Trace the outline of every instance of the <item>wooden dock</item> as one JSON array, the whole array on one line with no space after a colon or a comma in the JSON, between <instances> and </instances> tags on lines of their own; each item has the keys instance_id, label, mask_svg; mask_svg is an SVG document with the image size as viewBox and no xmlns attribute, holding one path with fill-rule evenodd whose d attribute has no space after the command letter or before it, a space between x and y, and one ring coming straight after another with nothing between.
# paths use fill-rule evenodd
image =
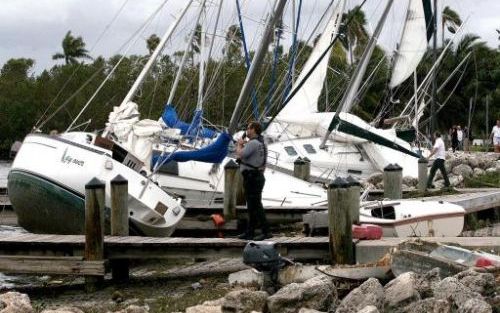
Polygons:
<instances>
[{"instance_id":1,"label":"wooden dock","mask_svg":"<svg viewBox=\"0 0 500 313\"><path fill-rule=\"evenodd\" d=\"M29 234L0 235L0 272L21 273L59 273L89 275L97 275L102 272L106 261L118 259L203 259L210 260L224 258L240 258L247 241L230 238L223 239L217 238L161 238L128 236L124 237L112 236L106 236L104 242L105 261L85 263L82 258L84 252L85 240L84 235L39 235ZM329 262L328 237L278 237L268 240L276 243L281 255L296 261L312 261ZM407 238L385 238L380 240L354 241L357 263L367 263L376 261ZM487 252L500 254L500 237L466 237L440 238L419 238L442 243L457 244L469 249L480 249Z\"/></svg>"}]
</instances>

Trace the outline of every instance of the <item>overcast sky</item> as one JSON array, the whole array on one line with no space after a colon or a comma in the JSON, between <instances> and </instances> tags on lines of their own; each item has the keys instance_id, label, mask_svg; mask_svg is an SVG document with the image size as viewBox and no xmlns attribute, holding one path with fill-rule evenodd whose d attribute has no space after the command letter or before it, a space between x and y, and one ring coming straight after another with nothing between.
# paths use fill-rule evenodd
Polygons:
<instances>
[{"instance_id":1,"label":"overcast sky","mask_svg":"<svg viewBox=\"0 0 500 313\"><path fill-rule=\"evenodd\" d=\"M44 69L52 67L57 62L52 60L52 55L62 51L61 40L69 29L75 36L82 36L93 57L100 55L108 57L117 53L120 48L165 0L0 0L0 66L11 58L31 58L36 61L35 74ZM464 21L468 16L465 32L477 34L492 47L497 47L500 43L495 29L500 28L500 0L438 0L440 10L447 4L457 11ZM147 54L145 40L152 32L161 35L188 0L168 0L166 4L147 27L135 45L130 49L129 53ZM262 22L273 0L240 0L244 14L244 25L250 46L255 47L258 36L262 31ZM408 0L395 0L381 39L382 45L389 51L393 50L400 35L401 25ZM299 36L304 37L311 32L315 24L320 18L330 1L326 0L304 0ZM195 5L188 13L185 20L179 25L178 31L167 48L167 53L184 49L187 35L195 17L198 5ZM229 25L236 23L234 0L225 0L222 15L222 23L216 33L221 37ZM385 1L375 0L368 0L365 10L371 30L382 12ZM286 46L290 41L289 31L291 26L291 0L289 0L285 21L286 33L283 41ZM207 19L215 20L215 7L208 8ZM359 4L362 0L349 0L349 7ZM214 46L214 51L221 50L222 41ZM217 3L221 0L209 0L210 3Z\"/></svg>"}]
</instances>

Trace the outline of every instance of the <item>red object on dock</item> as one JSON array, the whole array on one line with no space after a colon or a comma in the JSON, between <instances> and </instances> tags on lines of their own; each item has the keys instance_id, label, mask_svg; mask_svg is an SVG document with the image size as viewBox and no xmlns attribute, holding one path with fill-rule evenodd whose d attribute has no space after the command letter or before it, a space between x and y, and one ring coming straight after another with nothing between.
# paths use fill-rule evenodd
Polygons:
<instances>
[{"instance_id":1,"label":"red object on dock","mask_svg":"<svg viewBox=\"0 0 500 313\"><path fill-rule=\"evenodd\" d=\"M352 234L354 239L367 240L376 240L381 238L383 234L383 231L381 226L370 224L362 224L360 225L352 225Z\"/></svg>"},{"instance_id":2,"label":"red object on dock","mask_svg":"<svg viewBox=\"0 0 500 313\"><path fill-rule=\"evenodd\" d=\"M218 230L217 234L219 238L224 238L223 232L221 230L225 223L224 217L222 215L218 214L213 214L210 216L214 224L214 225Z\"/></svg>"}]
</instances>

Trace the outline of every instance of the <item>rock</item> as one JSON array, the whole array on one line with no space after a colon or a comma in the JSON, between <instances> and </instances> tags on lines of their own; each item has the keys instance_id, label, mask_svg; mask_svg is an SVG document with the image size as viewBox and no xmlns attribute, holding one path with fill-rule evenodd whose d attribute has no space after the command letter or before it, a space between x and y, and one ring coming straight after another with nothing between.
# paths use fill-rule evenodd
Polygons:
<instances>
[{"instance_id":1,"label":"rock","mask_svg":"<svg viewBox=\"0 0 500 313\"><path fill-rule=\"evenodd\" d=\"M470 299L475 298L482 299L482 296L478 292L473 292L470 288L459 282L458 278L452 277L447 277L437 284L433 289L434 298L438 299L451 300L454 306L458 308L462 306Z\"/></svg>"},{"instance_id":2,"label":"rock","mask_svg":"<svg viewBox=\"0 0 500 313\"><path fill-rule=\"evenodd\" d=\"M252 268L248 269L229 274L228 279L230 285L232 286L237 285L253 287L258 287L262 285L263 281L263 273L259 272Z\"/></svg>"},{"instance_id":3,"label":"rock","mask_svg":"<svg viewBox=\"0 0 500 313\"><path fill-rule=\"evenodd\" d=\"M451 304L447 301L442 299L436 299L432 297L430 298L424 299L410 304L405 307L401 312L408 313L450 313L452 312L451 308Z\"/></svg>"},{"instance_id":4,"label":"rock","mask_svg":"<svg viewBox=\"0 0 500 313\"><path fill-rule=\"evenodd\" d=\"M131 305L120 311L116 311L115 313L148 313L149 311L149 306L145 306Z\"/></svg>"},{"instance_id":5,"label":"rock","mask_svg":"<svg viewBox=\"0 0 500 313\"><path fill-rule=\"evenodd\" d=\"M418 178L415 178L411 176L406 176L404 177L403 178L403 184L409 187L413 186L413 187L417 185L418 183Z\"/></svg>"},{"instance_id":6,"label":"rock","mask_svg":"<svg viewBox=\"0 0 500 313\"><path fill-rule=\"evenodd\" d=\"M438 180L437 180L433 182L433 183L435 187L435 188L440 189L444 187L444 180L442 179Z\"/></svg>"},{"instance_id":7,"label":"rock","mask_svg":"<svg viewBox=\"0 0 500 313\"><path fill-rule=\"evenodd\" d=\"M487 173L493 173L497 171L496 168L488 168L484 171Z\"/></svg>"},{"instance_id":8,"label":"rock","mask_svg":"<svg viewBox=\"0 0 500 313\"><path fill-rule=\"evenodd\" d=\"M450 185L454 187L459 186L463 183L464 179L465 178L461 175L457 175L459 176L451 176L449 177Z\"/></svg>"},{"instance_id":9,"label":"rock","mask_svg":"<svg viewBox=\"0 0 500 313\"><path fill-rule=\"evenodd\" d=\"M400 275L388 283L384 288L385 294L384 307L386 311L392 311L398 308L403 307L413 302L420 300L421 298L419 292L414 288L415 284L416 286L417 276L414 272L408 272Z\"/></svg>"},{"instance_id":10,"label":"rock","mask_svg":"<svg viewBox=\"0 0 500 313\"><path fill-rule=\"evenodd\" d=\"M384 289L378 280L374 278L370 278L362 284L357 288L351 291L341 302L335 313L347 313L356 312L363 309L367 306L375 306L378 310L382 310L384 302Z\"/></svg>"},{"instance_id":11,"label":"rock","mask_svg":"<svg viewBox=\"0 0 500 313\"><path fill-rule=\"evenodd\" d=\"M473 176L477 177L478 176L484 175L485 171L482 169L478 167L476 167L475 169L474 167Z\"/></svg>"},{"instance_id":12,"label":"rock","mask_svg":"<svg viewBox=\"0 0 500 313\"><path fill-rule=\"evenodd\" d=\"M196 305L196 306L186 308L186 309L185 313L222 313L222 311L221 306Z\"/></svg>"},{"instance_id":13,"label":"rock","mask_svg":"<svg viewBox=\"0 0 500 313\"><path fill-rule=\"evenodd\" d=\"M494 295L495 291L496 284L494 275L490 273L479 273L473 269L469 269L455 275L454 277L458 279L461 283L470 288L472 291L477 292L484 296L490 296Z\"/></svg>"},{"instance_id":14,"label":"rock","mask_svg":"<svg viewBox=\"0 0 500 313\"><path fill-rule=\"evenodd\" d=\"M114 302L119 303L123 302L124 298L123 294L119 291L114 291L111 297L111 298Z\"/></svg>"},{"instance_id":15,"label":"rock","mask_svg":"<svg viewBox=\"0 0 500 313\"><path fill-rule=\"evenodd\" d=\"M249 313L252 311L264 311L268 294L263 291L254 291L247 289L243 289L230 292L225 296L222 305L222 313Z\"/></svg>"},{"instance_id":16,"label":"rock","mask_svg":"<svg viewBox=\"0 0 500 313\"><path fill-rule=\"evenodd\" d=\"M479 168L480 170L479 165L479 161L477 157L473 155L470 155L468 159L469 166L474 169Z\"/></svg>"},{"instance_id":17,"label":"rock","mask_svg":"<svg viewBox=\"0 0 500 313\"><path fill-rule=\"evenodd\" d=\"M8 292L0 295L0 303L3 303L3 308L0 313L35 313L31 305L30 299L28 295L17 292Z\"/></svg>"},{"instance_id":18,"label":"rock","mask_svg":"<svg viewBox=\"0 0 500 313\"><path fill-rule=\"evenodd\" d=\"M356 313L379 313L379 310L374 306L371 305L367 306L361 310L360 310Z\"/></svg>"},{"instance_id":19,"label":"rock","mask_svg":"<svg viewBox=\"0 0 500 313\"><path fill-rule=\"evenodd\" d=\"M331 307L337 300L337 294L336 289L330 277L323 275L309 279L303 283L293 283L285 286L267 299L268 313L296 313L302 307L323 311L329 311Z\"/></svg>"},{"instance_id":20,"label":"rock","mask_svg":"<svg viewBox=\"0 0 500 313\"><path fill-rule=\"evenodd\" d=\"M202 284L198 282L193 283L191 284L191 288L194 290L198 290L198 289L202 288Z\"/></svg>"},{"instance_id":21,"label":"rock","mask_svg":"<svg viewBox=\"0 0 500 313\"><path fill-rule=\"evenodd\" d=\"M300 313L326 313L324 312L319 311L312 309L306 308L302 308L297 312Z\"/></svg>"},{"instance_id":22,"label":"rock","mask_svg":"<svg viewBox=\"0 0 500 313\"><path fill-rule=\"evenodd\" d=\"M465 164L460 164L453 168L452 173L458 176L468 177L471 177L473 173L473 170L469 165Z\"/></svg>"},{"instance_id":23,"label":"rock","mask_svg":"<svg viewBox=\"0 0 500 313\"><path fill-rule=\"evenodd\" d=\"M433 296L433 287L441 281L441 272L440 268L436 267L424 274L417 278L415 284L415 288L423 299L428 298Z\"/></svg>"},{"instance_id":24,"label":"rock","mask_svg":"<svg viewBox=\"0 0 500 313\"><path fill-rule=\"evenodd\" d=\"M372 174L366 179L366 183L367 182L373 185L376 185L382 182L383 180L383 173L379 172L377 172Z\"/></svg>"},{"instance_id":25,"label":"rock","mask_svg":"<svg viewBox=\"0 0 500 313\"><path fill-rule=\"evenodd\" d=\"M208 300L203 302L202 305L209 306L222 306L225 300L225 298L223 297L218 299L212 300Z\"/></svg>"},{"instance_id":26,"label":"rock","mask_svg":"<svg viewBox=\"0 0 500 313\"><path fill-rule=\"evenodd\" d=\"M52 309L47 309L42 311L41 313L84 313L81 309L74 307L60 307L62 308Z\"/></svg>"},{"instance_id":27,"label":"rock","mask_svg":"<svg viewBox=\"0 0 500 313\"><path fill-rule=\"evenodd\" d=\"M472 298L467 301L461 306L458 308L457 313L491 313L492 311L492 307L482 299L478 299Z\"/></svg>"}]
</instances>

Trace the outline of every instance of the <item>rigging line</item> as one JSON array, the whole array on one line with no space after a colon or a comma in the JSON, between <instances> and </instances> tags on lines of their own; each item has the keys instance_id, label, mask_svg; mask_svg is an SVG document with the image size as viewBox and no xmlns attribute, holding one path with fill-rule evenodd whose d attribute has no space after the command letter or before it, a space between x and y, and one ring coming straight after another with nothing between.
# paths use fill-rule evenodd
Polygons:
<instances>
[{"instance_id":1,"label":"rigging line","mask_svg":"<svg viewBox=\"0 0 500 313\"><path fill-rule=\"evenodd\" d=\"M69 79L66 80L64 84L51 102L46 108L40 117L35 123L34 128L38 128L38 125L42 120L53 105L54 105L56 101L79 70L83 65L81 62L76 69L72 73ZM123 4L117 12L112 19L110 23L107 24L90 49L89 53L93 51L97 45L119 16L128 2L130 0L125 0Z\"/></svg>"},{"instance_id":2,"label":"rigging line","mask_svg":"<svg viewBox=\"0 0 500 313\"><path fill-rule=\"evenodd\" d=\"M280 110L285 107L288 102L293 98L298 91L312 74L312 73L336 42L340 36L339 32L335 37L325 50L320 56L311 69L305 76L303 80L298 83L297 87L295 87L287 98L283 103L281 107L277 111L274 115L265 126L264 129L273 121L278 114ZM359 12L366 2L368 0L364 0L357 8L353 15L349 18L345 24L346 27L349 26L355 15Z\"/></svg>"},{"instance_id":3,"label":"rigging line","mask_svg":"<svg viewBox=\"0 0 500 313\"><path fill-rule=\"evenodd\" d=\"M68 127L66 131L68 131L80 117L94 99L110 78L111 78L115 71L124 59L126 56L126 54L132 47L142 36L139 36L152 21L154 17L163 7L169 0L166 0L154 13L149 20L145 23L141 29L137 34L135 40L130 42L123 55L117 63L113 67L94 93L93 93L91 97L86 103L77 116Z\"/></svg>"},{"instance_id":4,"label":"rigging line","mask_svg":"<svg viewBox=\"0 0 500 313\"><path fill-rule=\"evenodd\" d=\"M286 78L285 87L285 91L283 95L283 99L282 100L284 101L288 95L292 86L293 77L292 76L294 71L295 63L296 65L297 35L299 26L302 7L302 0L299 0L299 3L297 15L296 28L293 33L292 47L291 48L289 64L288 73Z\"/></svg>"},{"instance_id":5,"label":"rigging line","mask_svg":"<svg viewBox=\"0 0 500 313\"><path fill-rule=\"evenodd\" d=\"M251 63L248 48L247 46L245 33L242 18L240 5L239 0L235 0L238 13L239 24L240 30L241 39L243 46L247 71L250 69ZM256 92L254 88L253 87L251 98L252 98L253 112L255 118L257 119L258 117L258 105L257 101Z\"/></svg>"}]
</instances>

